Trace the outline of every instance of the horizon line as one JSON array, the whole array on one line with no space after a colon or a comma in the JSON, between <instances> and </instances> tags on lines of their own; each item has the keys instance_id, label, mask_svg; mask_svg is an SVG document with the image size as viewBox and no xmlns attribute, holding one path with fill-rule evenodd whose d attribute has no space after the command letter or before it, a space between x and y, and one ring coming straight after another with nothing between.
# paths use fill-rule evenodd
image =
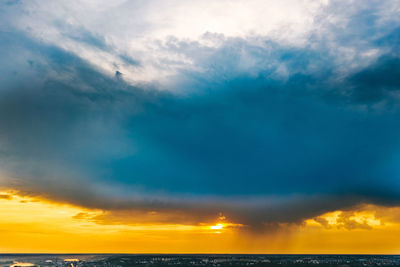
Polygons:
<instances>
[{"instance_id":1,"label":"horizon line","mask_svg":"<svg viewBox=\"0 0 400 267\"><path fill-rule=\"evenodd\" d=\"M258 256L256 255L264 256L262 255L269 256L292 255L305 256L309 255L322 256L326 255L339 256L381 256L400 256L400 254L382 253L370 254L372 253L149 253L100 253L96 252L92 253L88 252L82 253L70 253L72 252L64 253L43 253L39 252L31 253L14 253L0 253L0 256L7 255L139 255L137 256L144 255L200 255L198 256L205 255L249 255Z\"/></svg>"}]
</instances>

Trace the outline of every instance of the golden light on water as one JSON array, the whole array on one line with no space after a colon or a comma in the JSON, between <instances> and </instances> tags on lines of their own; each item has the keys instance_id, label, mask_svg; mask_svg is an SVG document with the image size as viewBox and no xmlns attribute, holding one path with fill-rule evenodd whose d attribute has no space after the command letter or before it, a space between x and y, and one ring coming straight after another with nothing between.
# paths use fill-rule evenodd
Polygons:
<instances>
[{"instance_id":1,"label":"golden light on water","mask_svg":"<svg viewBox=\"0 0 400 267\"><path fill-rule=\"evenodd\" d=\"M20 262L13 262L15 263L9 266L12 267L32 267L36 266L36 265L32 263Z\"/></svg>"}]
</instances>

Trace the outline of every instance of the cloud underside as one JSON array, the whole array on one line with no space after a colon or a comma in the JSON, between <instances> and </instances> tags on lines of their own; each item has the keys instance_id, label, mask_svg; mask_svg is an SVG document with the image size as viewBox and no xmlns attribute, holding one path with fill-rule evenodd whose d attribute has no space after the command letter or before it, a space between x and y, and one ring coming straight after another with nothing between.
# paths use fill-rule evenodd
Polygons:
<instances>
[{"instance_id":1,"label":"cloud underside","mask_svg":"<svg viewBox=\"0 0 400 267\"><path fill-rule=\"evenodd\" d=\"M398 54L399 29L394 28L384 36L376 36L367 42L381 53L351 69L339 64L340 60L322 48L284 46L272 41L260 48L246 38L221 38L222 45L212 48L193 42L171 38L162 48L174 53L193 54L194 65L201 65L202 70L182 69L171 78L174 91L159 91L156 83L133 85L124 80L124 73L117 71L111 76L73 52L38 40L23 32L0 32L1 77L0 104L0 135L1 187L14 189L18 194L35 196L111 212L130 211L140 217L149 212L158 212L171 215L149 218L162 222L197 223L215 220L220 213L232 221L257 229L280 223L296 223L332 210L346 209L362 203L398 206L400 198L398 173L400 130L398 105L400 84L400 58ZM112 49L101 36L93 35L81 29L69 38L103 50ZM127 64L140 68L142 63L121 54Z\"/></svg>"}]
</instances>

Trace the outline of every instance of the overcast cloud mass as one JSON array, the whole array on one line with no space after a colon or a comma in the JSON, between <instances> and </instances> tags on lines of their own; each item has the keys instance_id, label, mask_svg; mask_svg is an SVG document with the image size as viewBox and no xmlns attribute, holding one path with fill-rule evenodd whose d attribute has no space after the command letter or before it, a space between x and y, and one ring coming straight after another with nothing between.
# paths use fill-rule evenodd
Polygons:
<instances>
[{"instance_id":1,"label":"overcast cloud mass","mask_svg":"<svg viewBox=\"0 0 400 267\"><path fill-rule=\"evenodd\" d=\"M0 6L0 186L25 194L108 211L126 210L138 212L154 211L175 213L169 220L180 223L202 222L214 219L223 214L231 221L259 229L266 225L296 222L336 209L345 209L361 203L400 205L400 15L400 1L156 1L42 1L6 0Z\"/></svg>"}]
</instances>

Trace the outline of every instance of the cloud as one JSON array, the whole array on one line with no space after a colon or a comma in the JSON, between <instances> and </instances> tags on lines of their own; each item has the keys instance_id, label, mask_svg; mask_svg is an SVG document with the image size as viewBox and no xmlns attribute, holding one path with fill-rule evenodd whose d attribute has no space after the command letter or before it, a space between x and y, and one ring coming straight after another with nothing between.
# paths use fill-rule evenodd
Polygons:
<instances>
[{"instance_id":1,"label":"cloud","mask_svg":"<svg viewBox=\"0 0 400 267\"><path fill-rule=\"evenodd\" d=\"M397 78L400 74L400 60L397 58L388 57L380 58L378 62L372 66L353 75L350 79L352 83L355 87L353 90L355 100L362 102L377 102L385 99L385 95L392 93L395 95L400 88L400 83Z\"/></svg>"},{"instance_id":2,"label":"cloud","mask_svg":"<svg viewBox=\"0 0 400 267\"><path fill-rule=\"evenodd\" d=\"M263 2L258 0L244 1L193 1L189 4L179 1L115 1L111 3L103 0L95 5L89 1L83 0L74 3L68 3L48 1L19 2L12 6L2 5L3 16L2 23L4 29L16 29L50 44L60 47L83 58L109 74L115 73L115 65L119 66L121 72L126 74L125 79L131 83L150 82L159 83L159 87L171 88L167 83L182 69L198 68L198 60L202 54L166 49L162 44L170 38L192 43L196 42L205 47L214 48L224 43L216 38L201 38L205 35L216 35L231 39L244 39L254 47L266 48L271 41L284 47L309 48L316 49L319 55L332 55L337 63L347 69L367 62L382 51L375 51L371 41L385 35L399 23L397 12L400 4L395 0L384 3L373 1L348 4L342 1L296 1L292 0ZM138 61L143 68L137 68Z\"/></svg>"},{"instance_id":3,"label":"cloud","mask_svg":"<svg viewBox=\"0 0 400 267\"><path fill-rule=\"evenodd\" d=\"M380 16L374 15L372 26L359 32L353 21L344 19L358 10L353 7L345 17L331 15L334 21L324 20L320 29L310 30L305 42L295 44L261 34L232 36L228 30L224 33L205 33L195 40L177 35L149 42L145 55L136 60L135 53L124 48L118 36L125 31L120 30L114 34L88 22L83 25L72 23L46 23L38 19L39 29L45 29L43 39L22 29L20 22L32 20L22 10L34 8L28 4L20 10L17 3L5 13L18 15L16 20L7 17L13 30L0 32L1 63L0 118L0 135L2 171L7 175L0 186L12 188L22 195L41 197L95 209L101 209L106 212L93 220L108 222L135 221L135 213L146 219L164 222L198 223L215 220L221 213L230 220L257 229L278 223L296 223L329 211L346 208L362 203L399 205L398 168L399 153L398 92L399 55L395 52L397 27L386 28L387 22L381 15L389 15L388 6L379 7ZM127 66L146 76L151 68L152 83L131 82L128 77L133 73L123 69ZM370 9L375 6L363 5L361 9L367 15L354 19L364 25L370 18ZM56 15L69 13L74 6L54 5ZM169 81L165 83L163 74L156 83L153 78L163 71L168 72ZM329 5L323 12L337 11L342 5ZM39 6L39 14L46 13L47 7ZM370 38L365 35L372 27L374 31ZM359 33L358 38L349 38L354 33ZM349 32L339 32L341 26ZM394 22L395 18L389 17L385 19Z\"/></svg>"},{"instance_id":4,"label":"cloud","mask_svg":"<svg viewBox=\"0 0 400 267\"><path fill-rule=\"evenodd\" d=\"M0 194L0 199L7 200L11 200L12 198L12 196L8 194Z\"/></svg>"}]
</instances>

